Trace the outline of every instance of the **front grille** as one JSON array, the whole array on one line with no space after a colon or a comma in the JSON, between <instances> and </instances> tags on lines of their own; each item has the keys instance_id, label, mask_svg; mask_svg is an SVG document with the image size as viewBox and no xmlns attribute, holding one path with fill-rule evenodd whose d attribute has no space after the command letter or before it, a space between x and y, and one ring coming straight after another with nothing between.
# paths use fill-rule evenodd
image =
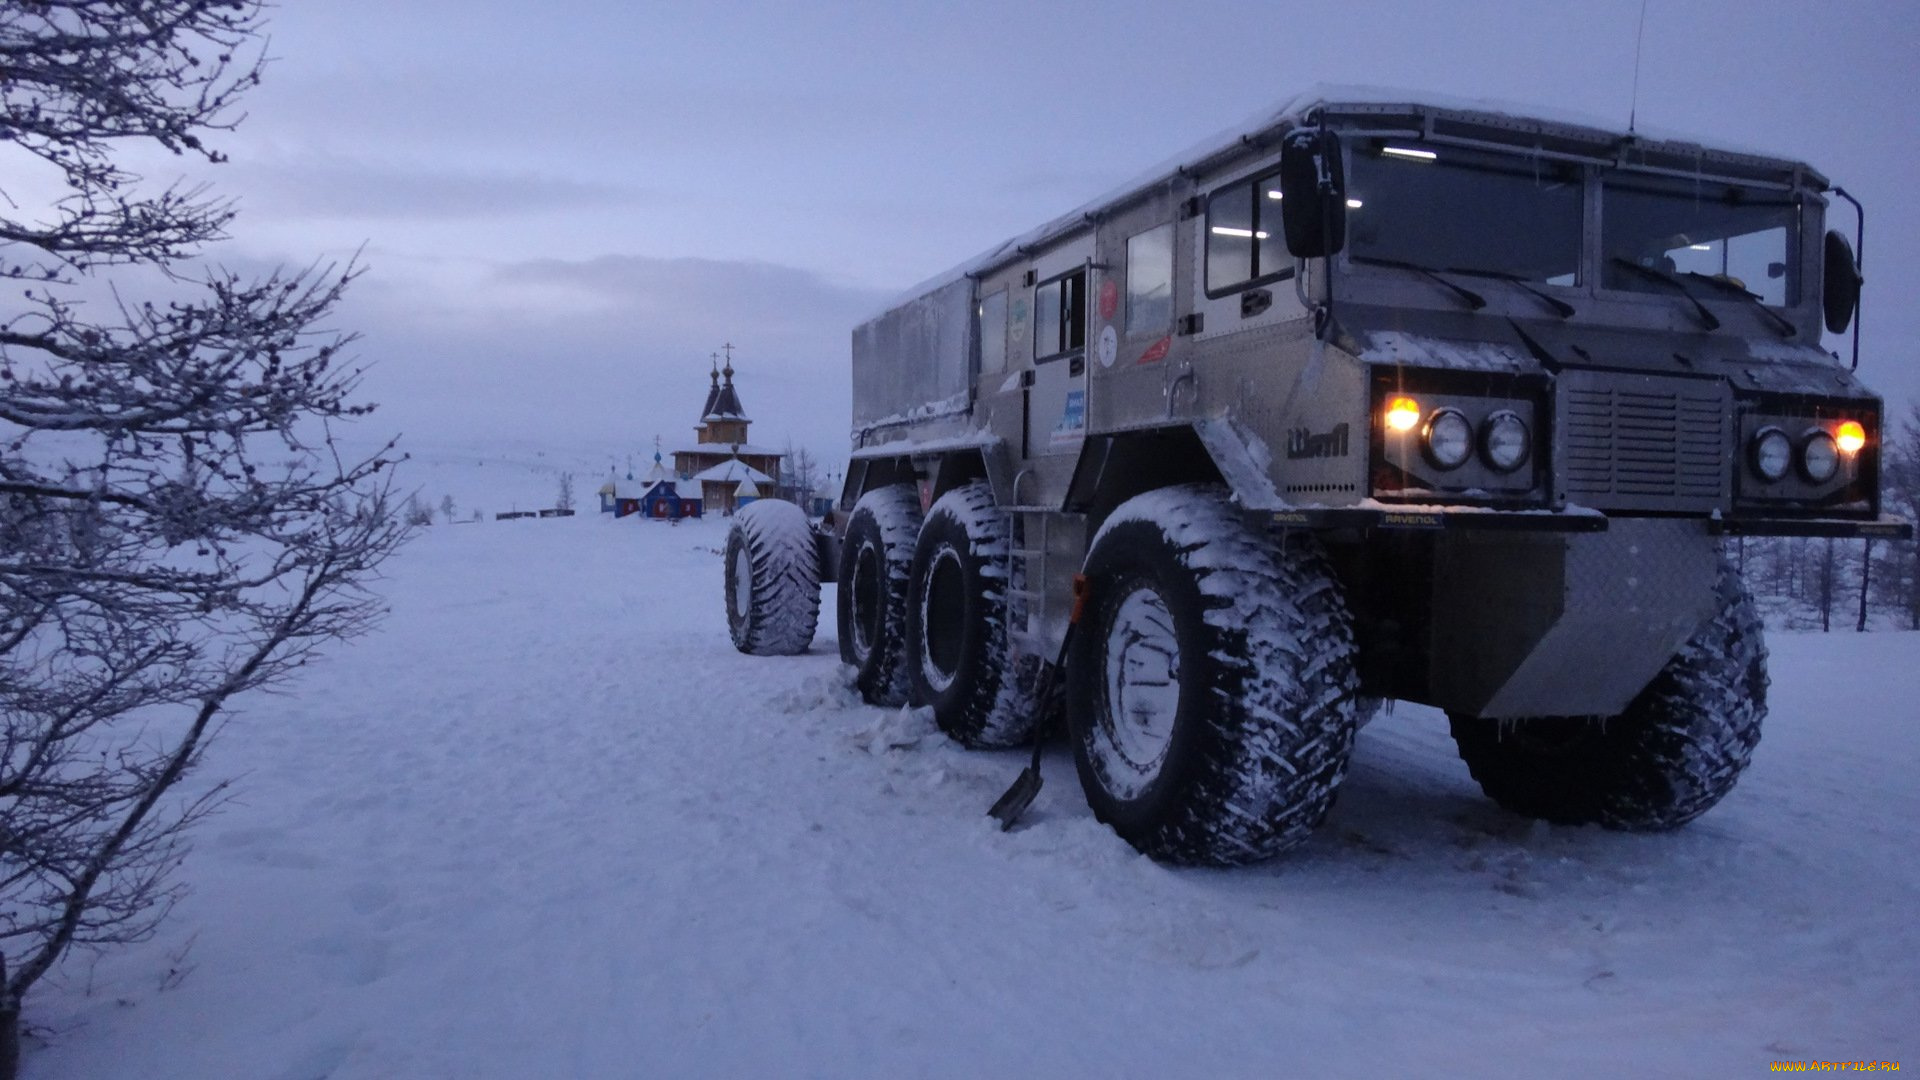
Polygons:
<instances>
[{"instance_id":1,"label":"front grille","mask_svg":"<svg viewBox=\"0 0 1920 1080\"><path fill-rule=\"evenodd\" d=\"M1725 382L1584 371L1563 373L1558 379L1556 436L1558 486L1570 502L1605 510L1688 511L1706 512L1727 504L1731 474L1727 458L1731 426L1729 393Z\"/></svg>"}]
</instances>

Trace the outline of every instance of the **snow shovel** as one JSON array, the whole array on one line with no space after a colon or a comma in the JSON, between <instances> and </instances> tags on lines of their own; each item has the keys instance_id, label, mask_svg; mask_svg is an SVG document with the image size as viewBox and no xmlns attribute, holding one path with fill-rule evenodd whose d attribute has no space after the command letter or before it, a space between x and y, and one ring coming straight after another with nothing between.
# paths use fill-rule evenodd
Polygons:
<instances>
[{"instance_id":1,"label":"snow shovel","mask_svg":"<svg viewBox=\"0 0 1920 1080\"><path fill-rule=\"evenodd\" d=\"M1031 805L1042 787L1041 758L1048 727L1049 706L1059 674L1063 670L1076 627L1083 613L1088 589L1085 575L1075 575L1072 586L1073 601L1068 624L1055 661L1043 667L1037 686L1036 705L1039 715L1036 719L1032 759L1010 787L989 809L989 815L1001 823L1001 831L1008 831Z\"/></svg>"}]
</instances>

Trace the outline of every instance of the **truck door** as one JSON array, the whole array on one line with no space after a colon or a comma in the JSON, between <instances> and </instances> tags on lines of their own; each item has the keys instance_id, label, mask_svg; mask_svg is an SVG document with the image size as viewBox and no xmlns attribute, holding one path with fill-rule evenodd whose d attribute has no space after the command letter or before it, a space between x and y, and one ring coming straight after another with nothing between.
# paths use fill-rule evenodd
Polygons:
<instances>
[{"instance_id":1,"label":"truck door","mask_svg":"<svg viewBox=\"0 0 1920 1080\"><path fill-rule=\"evenodd\" d=\"M1092 236L1087 237L1069 252L1055 252L1036 267L1031 306L1033 376L1027 405L1024 456L1029 459L1079 453L1089 421L1087 389L1089 302Z\"/></svg>"}]
</instances>

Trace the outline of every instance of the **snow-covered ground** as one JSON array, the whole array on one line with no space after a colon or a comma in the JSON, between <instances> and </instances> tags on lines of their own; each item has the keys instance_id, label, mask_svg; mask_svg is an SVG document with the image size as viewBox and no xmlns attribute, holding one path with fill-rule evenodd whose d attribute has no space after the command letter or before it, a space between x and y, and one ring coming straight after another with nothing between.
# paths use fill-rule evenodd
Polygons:
<instances>
[{"instance_id":1,"label":"snow-covered ground","mask_svg":"<svg viewBox=\"0 0 1920 1080\"><path fill-rule=\"evenodd\" d=\"M38 1080L765 1076L1745 1076L1785 1059L1920 1061L1920 634L1775 635L1772 714L1752 771L1720 808L1676 835L1644 836L1536 825L1481 799L1434 711L1403 705L1365 729L1332 820L1303 851L1251 870L1181 872L1144 860L1089 816L1064 749L1049 752L1046 789L1020 830L999 834L983 812L1022 766L1022 754L961 752L916 717L859 705L841 680L830 615L807 656L753 659L731 649L722 612L723 520L672 526L593 515L430 528L389 567L392 616L378 634L337 652L290 695L254 699L209 755L201 780L243 773L237 801L203 828L183 874L195 890L151 943L73 963L31 1001L27 1075Z\"/></svg>"}]
</instances>

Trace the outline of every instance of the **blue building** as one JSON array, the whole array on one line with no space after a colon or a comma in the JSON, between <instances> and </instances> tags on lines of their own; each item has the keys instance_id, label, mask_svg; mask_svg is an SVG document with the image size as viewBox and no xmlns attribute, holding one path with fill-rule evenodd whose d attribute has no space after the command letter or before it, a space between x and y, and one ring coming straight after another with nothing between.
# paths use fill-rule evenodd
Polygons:
<instances>
[{"instance_id":1,"label":"blue building","mask_svg":"<svg viewBox=\"0 0 1920 1080\"><path fill-rule=\"evenodd\" d=\"M656 450L653 468L641 479L635 481L630 472L627 478L611 482L610 498L616 518L639 514L649 519L664 520L701 516L703 512L702 500L696 495L682 495L682 488L698 493L700 485L674 476L663 465L660 452ZM603 504L609 497L603 495Z\"/></svg>"}]
</instances>

